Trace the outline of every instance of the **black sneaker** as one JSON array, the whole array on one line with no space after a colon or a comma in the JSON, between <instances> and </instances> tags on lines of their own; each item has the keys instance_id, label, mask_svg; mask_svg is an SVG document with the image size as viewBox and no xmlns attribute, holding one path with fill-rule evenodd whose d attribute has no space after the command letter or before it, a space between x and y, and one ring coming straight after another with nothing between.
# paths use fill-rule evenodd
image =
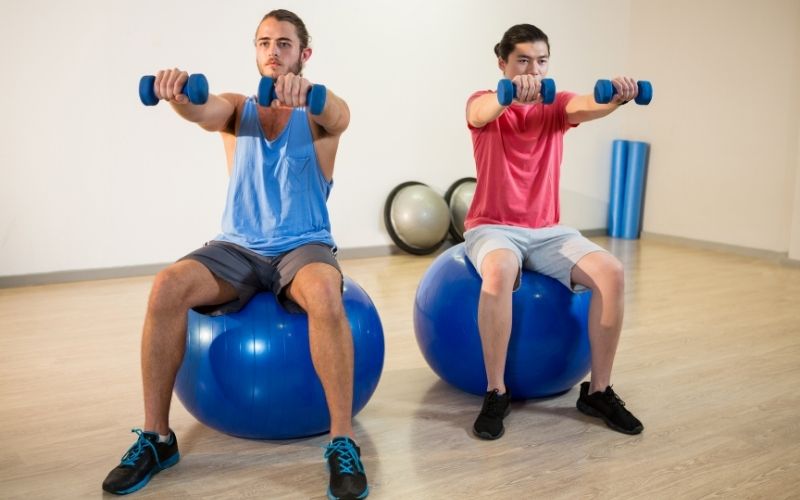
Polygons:
<instances>
[{"instance_id":1,"label":"black sneaker","mask_svg":"<svg viewBox=\"0 0 800 500\"><path fill-rule=\"evenodd\" d=\"M582 382L580 389L580 393L577 403L577 408L583 413L590 416L598 417L604 420L608 427L622 433L629 434L638 434L642 432L643 428L643 424L630 412L625 407L624 401L619 398L609 385L604 391L598 391L588 395L589 386L589 382Z\"/></svg>"},{"instance_id":2,"label":"black sneaker","mask_svg":"<svg viewBox=\"0 0 800 500\"><path fill-rule=\"evenodd\" d=\"M108 492L121 495L134 492L144 487L154 474L174 465L179 461L180 455L178 449L177 440L174 432L170 431L170 440L165 443L158 442L158 434L150 432L144 432L140 429L132 429L138 436L137 440L122 457L121 463L110 472L103 483L102 488Z\"/></svg>"},{"instance_id":3,"label":"black sneaker","mask_svg":"<svg viewBox=\"0 0 800 500\"><path fill-rule=\"evenodd\" d=\"M484 439L494 440L500 438L504 433L503 419L510 413L510 394L508 390L504 395L500 395L498 390L495 389L486 393L484 399L481 411L474 424L473 429L475 435Z\"/></svg>"},{"instance_id":4,"label":"black sneaker","mask_svg":"<svg viewBox=\"0 0 800 500\"><path fill-rule=\"evenodd\" d=\"M360 458L360 449L349 437L335 437L325 448L324 457L327 461L330 477L330 483L327 492L328 500L353 500L367 498L369 491L365 471Z\"/></svg>"}]
</instances>

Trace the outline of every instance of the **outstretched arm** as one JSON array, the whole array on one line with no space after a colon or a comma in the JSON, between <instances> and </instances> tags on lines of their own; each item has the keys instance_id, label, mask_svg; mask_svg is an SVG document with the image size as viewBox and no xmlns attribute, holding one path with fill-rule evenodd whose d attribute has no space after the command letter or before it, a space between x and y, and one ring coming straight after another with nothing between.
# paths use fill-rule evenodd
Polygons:
<instances>
[{"instance_id":1,"label":"outstretched arm","mask_svg":"<svg viewBox=\"0 0 800 500\"><path fill-rule=\"evenodd\" d=\"M617 77L611 81L617 91L609 104L600 104L595 102L594 95L579 95L574 97L567 103L566 110L568 121L574 125L584 122L604 117L617 109L623 104L635 98L638 93L637 81L628 77Z\"/></svg>"},{"instance_id":2,"label":"outstretched arm","mask_svg":"<svg viewBox=\"0 0 800 500\"><path fill-rule=\"evenodd\" d=\"M475 98L468 104L467 111L467 121L472 127L480 128L495 120L504 112L507 107L500 104L496 93L488 93ZM528 104L536 103L541 101L541 81L532 75L518 75L511 80L517 89L517 97L515 101Z\"/></svg>"},{"instance_id":3,"label":"outstretched arm","mask_svg":"<svg viewBox=\"0 0 800 500\"><path fill-rule=\"evenodd\" d=\"M311 115L311 119L319 125L330 135L339 136L345 131L349 124L350 118L350 113L349 108L344 100L337 96L331 91L327 89L327 95L325 107L320 115Z\"/></svg>"},{"instance_id":4,"label":"outstretched arm","mask_svg":"<svg viewBox=\"0 0 800 500\"><path fill-rule=\"evenodd\" d=\"M310 118L325 131L326 135L333 136L340 136L349 125L350 115L349 109L345 101L337 96L331 91L327 89L325 104L322 112L318 115L310 114ZM308 91L312 86L311 82L301 76L290 73L285 75L278 76L274 83L276 99L272 104L277 105L281 104L292 107L307 106Z\"/></svg>"},{"instance_id":5,"label":"outstretched arm","mask_svg":"<svg viewBox=\"0 0 800 500\"><path fill-rule=\"evenodd\" d=\"M222 97L215 95L209 95L207 103L200 105L191 104L187 96L180 93L189 76L187 72L175 68L158 71L154 84L155 95L160 99L168 101L176 112L185 119L198 124L207 131L222 131L235 110L234 104Z\"/></svg>"}]
</instances>

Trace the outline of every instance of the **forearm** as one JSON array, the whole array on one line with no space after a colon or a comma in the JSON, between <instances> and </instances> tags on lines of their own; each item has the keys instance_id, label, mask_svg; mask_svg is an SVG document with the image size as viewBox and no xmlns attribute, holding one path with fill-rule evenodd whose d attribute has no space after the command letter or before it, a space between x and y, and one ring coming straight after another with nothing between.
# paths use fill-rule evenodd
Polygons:
<instances>
[{"instance_id":1,"label":"forearm","mask_svg":"<svg viewBox=\"0 0 800 500\"><path fill-rule=\"evenodd\" d=\"M206 130L211 131L219 131L224 128L234 110L234 105L224 98L217 95L209 95L208 100L205 104L200 105L196 105L188 103L184 104L178 103L174 101L170 101L172 108L183 118L191 122L196 123Z\"/></svg>"},{"instance_id":2,"label":"forearm","mask_svg":"<svg viewBox=\"0 0 800 500\"><path fill-rule=\"evenodd\" d=\"M471 101L468 107L467 114L467 119L470 125L476 128L480 128L493 121L499 117L505 110L507 106L502 106L498 101L496 93L488 93L475 98Z\"/></svg>"},{"instance_id":3,"label":"forearm","mask_svg":"<svg viewBox=\"0 0 800 500\"><path fill-rule=\"evenodd\" d=\"M577 124L604 117L608 115L620 107L622 105L616 99L607 104L598 104L594 99L594 95L580 95L572 98L567 105L566 110L569 123L573 124Z\"/></svg>"},{"instance_id":4,"label":"forearm","mask_svg":"<svg viewBox=\"0 0 800 500\"><path fill-rule=\"evenodd\" d=\"M329 134L334 135L338 135L345 131L349 124L350 118L349 108L344 100L335 95L332 91L327 90L325 106L322 112L318 115L310 115L312 120L323 128Z\"/></svg>"}]
</instances>

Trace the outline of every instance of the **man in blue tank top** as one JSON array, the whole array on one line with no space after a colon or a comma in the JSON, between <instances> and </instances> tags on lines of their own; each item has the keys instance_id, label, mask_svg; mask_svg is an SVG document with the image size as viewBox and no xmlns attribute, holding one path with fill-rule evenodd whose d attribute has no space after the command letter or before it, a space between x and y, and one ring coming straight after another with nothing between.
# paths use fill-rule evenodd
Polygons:
<instances>
[{"instance_id":1,"label":"man in blue tank top","mask_svg":"<svg viewBox=\"0 0 800 500\"><path fill-rule=\"evenodd\" d=\"M332 184L334 161L340 137L349 124L349 109L343 100L328 90L324 110L317 116L306 111L306 94L312 84L302 76L302 67L312 54L305 24L296 14L282 9L269 12L258 26L255 37L256 57L260 73L275 80L276 99L267 107L258 106L255 98L236 94L209 95L206 105L192 105L181 91L189 75L177 68L159 71L153 84L158 98L168 101L179 115L209 131L220 132L224 142L230 179L221 232L214 240L161 271L154 280L143 330L142 351L145 421L137 441L104 481L103 490L122 495L142 488L154 474L176 463L179 457L176 438L169 426L170 399L186 343L187 312L193 308L208 315L239 311L257 291L272 290L287 310L307 312L312 361L324 388L331 419L331 440L325 452L331 470L328 498L365 498L369 490L351 422L354 359L352 337L342 302L342 275L337 263L326 203Z\"/></svg>"}]
</instances>

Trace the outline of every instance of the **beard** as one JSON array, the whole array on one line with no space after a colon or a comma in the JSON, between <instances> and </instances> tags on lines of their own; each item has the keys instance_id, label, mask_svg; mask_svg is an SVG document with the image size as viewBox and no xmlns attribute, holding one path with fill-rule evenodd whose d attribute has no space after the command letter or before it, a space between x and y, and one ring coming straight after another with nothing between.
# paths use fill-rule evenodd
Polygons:
<instances>
[{"instance_id":1,"label":"beard","mask_svg":"<svg viewBox=\"0 0 800 500\"><path fill-rule=\"evenodd\" d=\"M288 69L288 73L291 73L302 77L303 64L302 59L298 58L298 60L294 64L290 65ZM266 72L260 68L259 69L262 76L270 76L264 73ZM276 74L271 76L273 78L277 78L278 75Z\"/></svg>"},{"instance_id":2,"label":"beard","mask_svg":"<svg viewBox=\"0 0 800 500\"><path fill-rule=\"evenodd\" d=\"M290 67L290 72L301 77L303 68L303 64L301 59L298 59L298 60L295 64Z\"/></svg>"}]
</instances>

